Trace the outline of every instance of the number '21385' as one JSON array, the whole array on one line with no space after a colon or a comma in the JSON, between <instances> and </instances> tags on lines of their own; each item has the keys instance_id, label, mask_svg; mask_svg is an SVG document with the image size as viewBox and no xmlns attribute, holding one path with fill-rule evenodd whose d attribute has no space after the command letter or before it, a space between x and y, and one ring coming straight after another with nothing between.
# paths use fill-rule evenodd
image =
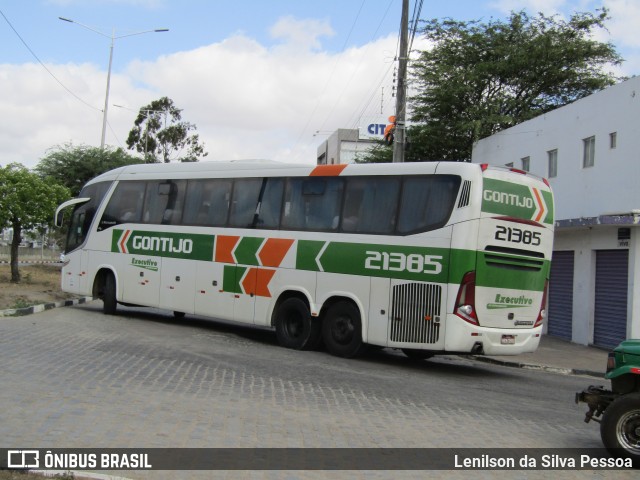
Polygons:
<instances>
[{"instance_id":1,"label":"number '21385'","mask_svg":"<svg viewBox=\"0 0 640 480\"><path fill-rule=\"evenodd\" d=\"M398 272L407 271L414 273L420 273L439 274L442 270L442 263L441 265L442 256L434 255L411 254L407 255L397 252L389 252L367 251L367 257L365 263L365 268L373 270L396 271Z\"/></svg>"},{"instance_id":2,"label":"number '21385'","mask_svg":"<svg viewBox=\"0 0 640 480\"><path fill-rule=\"evenodd\" d=\"M516 243L522 243L527 245L538 246L541 242L541 236L540 232L533 232L529 230L525 230L515 227L497 226L495 235L495 239L498 240Z\"/></svg>"}]
</instances>

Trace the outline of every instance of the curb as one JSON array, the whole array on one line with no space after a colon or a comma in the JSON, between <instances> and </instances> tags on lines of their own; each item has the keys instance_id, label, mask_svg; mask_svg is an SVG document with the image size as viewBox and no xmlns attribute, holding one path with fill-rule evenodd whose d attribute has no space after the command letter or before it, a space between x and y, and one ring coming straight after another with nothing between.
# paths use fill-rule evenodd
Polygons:
<instances>
[{"instance_id":1,"label":"curb","mask_svg":"<svg viewBox=\"0 0 640 480\"><path fill-rule=\"evenodd\" d=\"M41 312L55 308L77 305L78 304L83 304L94 300L94 297L88 296L75 299L65 300L62 301L36 305L22 308L0 310L0 317L8 317L23 316Z\"/></svg>"},{"instance_id":2,"label":"curb","mask_svg":"<svg viewBox=\"0 0 640 480\"><path fill-rule=\"evenodd\" d=\"M492 357L480 356L473 356L468 357L481 362L514 368L518 368L541 371L565 375L570 375L589 376L601 379L604 379L605 373L582 369L569 368L550 366L539 364L532 364L520 362L501 360Z\"/></svg>"}]
</instances>

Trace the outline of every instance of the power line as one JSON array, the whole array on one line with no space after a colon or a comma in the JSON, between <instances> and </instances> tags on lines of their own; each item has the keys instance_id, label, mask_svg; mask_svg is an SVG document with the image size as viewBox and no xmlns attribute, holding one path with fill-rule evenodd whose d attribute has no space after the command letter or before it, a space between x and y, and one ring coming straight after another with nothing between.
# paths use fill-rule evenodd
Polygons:
<instances>
[{"instance_id":1,"label":"power line","mask_svg":"<svg viewBox=\"0 0 640 480\"><path fill-rule=\"evenodd\" d=\"M78 100L87 106L95 110L102 111L102 109L96 107L90 104L81 98L63 84L46 66L29 46L14 27L4 13L0 9L0 13L9 26L27 49L31 54L51 77L70 94Z\"/></svg>"},{"instance_id":2,"label":"power line","mask_svg":"<svg viewBox=\"0 0 640 480\"><path fill-rule=\"evenodd\" d=\"M317 110L320 103L322 97L326 91L332 79L337 67L339 61L339 57L336 57L332 70L326 82L320 95L317 97L318 99L314 108L293 147L292 150L294 150L300 142L303 137ZM342 52L346 47L360 15L365 4L366 0L362 0L360 7L352 24L351 28L341 50Z\"/></svg>"},{"instance_id":3,"label":"power line","mask_svg":"<svg viewBox=\"0 0 640 480\"><path fill-rule=\"evenodd\" d=\"M349 85L350 85L356 72L360 67L366 55L366 51L361 57L360 61L343 87L334 104L331 110L325 118L321 125L320 130L323 130L326 123L332 115ZM374 40L380 29L387 15L394 0L391 0L371 38L368 47L370 47L370 43ZM363 112L368 107L372 100L371 100L376 94L380 85L381 85L384 80L384 76L377 87L376 85L375 91L371 95L365 105ZM349 122L348 124L352 124L354 122ZM388 73L388 69L385 75ZM357 118L355 122L358 122Z\"/></svg>"},{"instance_id":4,"label":"power line","mask_svg":"<svg viewBox=\"0 0 640 480\"><path fill-rule=\"evenodd\" d=\"M414 5L414 9L412 18L410 23L411 39L410 37L409 47L408 51L411 52L414 39L417 29L424 0L416 0Z\"/></svg>"}]
</instances>

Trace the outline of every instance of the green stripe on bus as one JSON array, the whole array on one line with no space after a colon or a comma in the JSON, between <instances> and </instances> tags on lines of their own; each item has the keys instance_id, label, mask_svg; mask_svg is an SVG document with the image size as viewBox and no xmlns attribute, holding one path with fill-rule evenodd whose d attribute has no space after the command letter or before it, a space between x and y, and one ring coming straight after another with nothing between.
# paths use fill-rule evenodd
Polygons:
<instances>
[{"instance_id":1,"label":"green stripe on bus","mask_svg":"<svg viewBox=\"0 0 640 480\"><path fill-rule=\"evenodd\" d=\"M238 264L251 265L259 265L257 255L258 250L264 241L264 238L250 237L243 237L234 251L234 254Z\"/></svg>"},{"instance_id":2,"label":"green stripe on bus","mask_svg":"<svg viewBox=\"0 0 640 480\"><path fill-rule=\"evenodd\" d=\"M296 269L366 276L402 279L406 280L445 283L451 282L459 283L465 273L475 269L475 261L476 255L474 251L456 250L442 248L390 245L311 241L299 240Z\"/></svg>"},{"instance_id":3,"label":"green stripe on bus","mask_svg":"<svg viewBox=\"0 0 640 480\"><path fill-rule=\"evenodd\" d=\"M238 293L239 294L243 293L241 288L240 281L245 272L247 267L234 266L230 265L225 265L223 271L223 290L226 292Z\"/></svg>"}]
</instances>

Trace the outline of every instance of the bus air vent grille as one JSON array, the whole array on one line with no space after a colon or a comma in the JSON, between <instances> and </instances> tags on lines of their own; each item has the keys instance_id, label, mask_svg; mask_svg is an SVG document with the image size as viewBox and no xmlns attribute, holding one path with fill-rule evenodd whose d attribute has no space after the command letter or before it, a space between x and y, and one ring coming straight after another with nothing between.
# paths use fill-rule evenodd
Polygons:
<instances>
[{"instance_id":1,"label":"bus air vent grille","mask_svg":"<svg viewBox=\"0 0 640 480\"><path fill-rule=\"evenodd\" d=\"M439 340L440 322L440 310L442 291L442 287L438 285L419 283L407 283L393 287L392 310L390 329L390 340L394 342L427 343L435 343Z\"/></svg>"},{"instance_id":2,"label":"bus air vent grille","mask_svg":"<svg viewBox=\"0 0 640 480\"><path fill-rule=\"evenodd\" d=\"M462 186L461 192L458 204L458 208L460 208L468 206L470 201L471 181L467 180L465 180Z\"/></svg>"},{"instance_id":3,"label":"bus air vent grille","mask_svg":"<svg viewBox=\"0 0 640 480\"><path fill-rule=\"evenodd\" d=\"M487 246L484 253L484 258L487 266L525 271L540 271L544 265L544 255L539 252L492 246Z\"/></svg>"}]
</instances>

